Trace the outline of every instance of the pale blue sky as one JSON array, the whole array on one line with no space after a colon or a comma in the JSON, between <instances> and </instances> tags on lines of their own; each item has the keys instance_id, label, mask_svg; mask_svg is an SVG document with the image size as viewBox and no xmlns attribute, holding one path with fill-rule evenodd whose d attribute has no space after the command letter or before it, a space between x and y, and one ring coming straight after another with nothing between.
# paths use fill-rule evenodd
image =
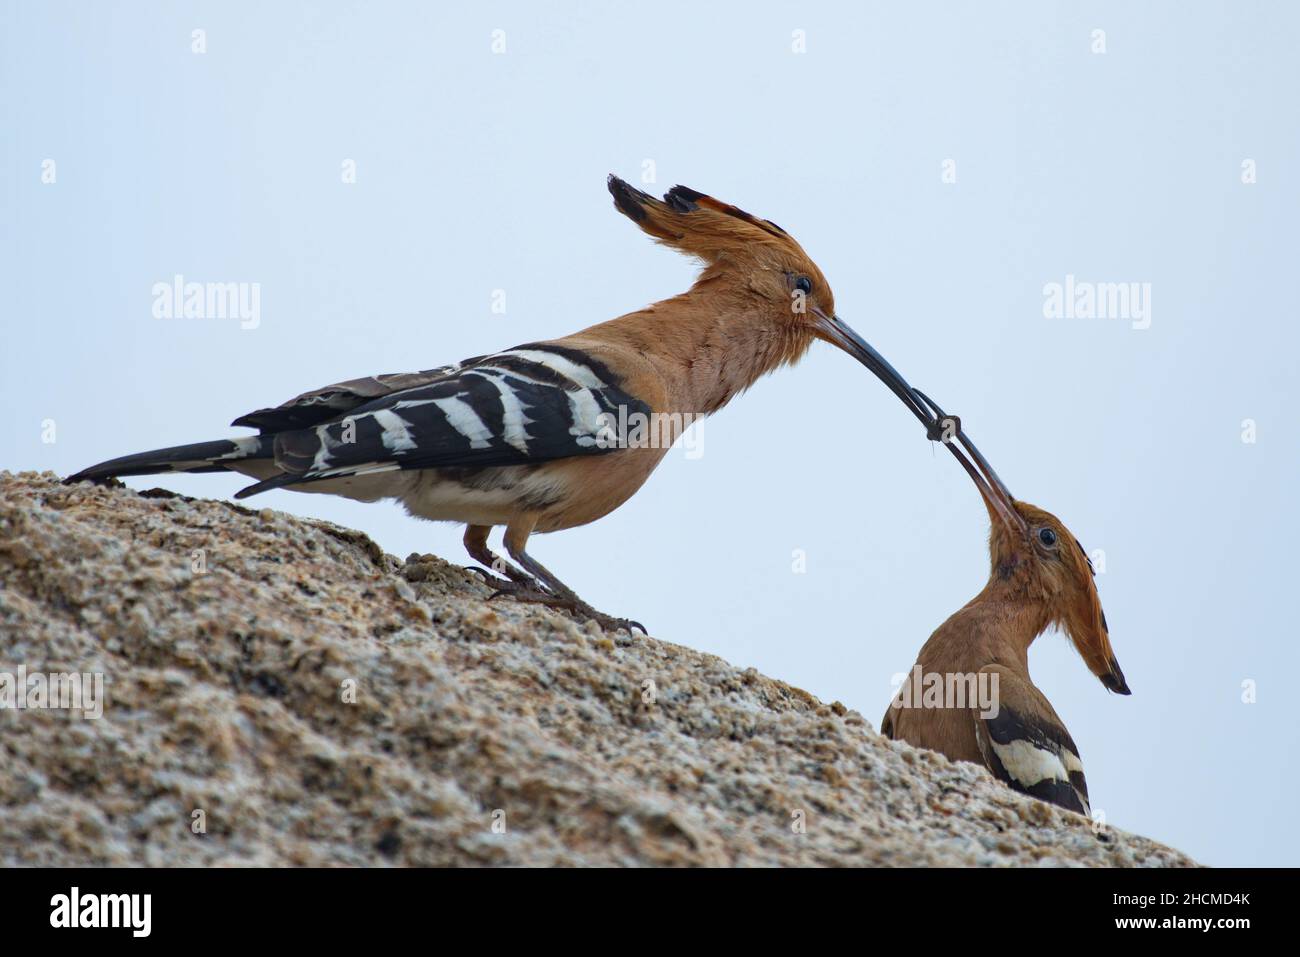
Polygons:
<instances>
[{"instance_id":1,"label":"pale blue sky","mask_svg":"<svg viewBox=\"0 0 1300 957\"><path fill-rule=\"evenodd\" d=\"M919 385L957 413L1015 494L1057 513L1086 545L1107 555L1099 588L1132 698L1109 696L1057 634L1036 643L1030 666L1081 749L1094 801L1111 823L1162 839L1213 865L1300 864L1294 805L1298 725L1289 686L1300 666L1294 611L1298 509L1296 241L1300 144L1297 8L1291 4L855 4L478 5L11 2L0 16L4 327L2 468L70 471L121 453L230 435L234 416L339 378L423 368L574 330L684 290L694 268L615 213L603 182L610 171L636 182L651 159L660 193L679 181L777 221L799 239L830 279L841 314ZM777 373L705 424L703 457L672 453L637 498L598 524L535 540L533 552L599 608L644 620L656 636L721 655L862 711L875 724L927 635L985 582L987 518L968 480L882 387L846 356L819 345L800 366ZM428 550L462 563L458 528L409 520L396 508L273 491L257 503L364 529L395 555ZM155 320L150 287L179 274L200 281L261 283L261 322ZM1151 328L1116 320L1044 318L1042 286L1065 279L1152 284ZM246 483L236 476L133 479L199 496L225 497ZM1258 681L1258 703L1242 704L1242 681ZM944 160L956 160L957 183L940 181ZM41 443L44 419L57 422L57 442ZM506 290L506 314L491 312L494 289ZM1257 442L1242 442L1242 420L1256 420ZM1245 159L1255 160L1258 183L1241 183ZM356 160L356 184L340 182L346 159ZM206 53L190 50L196 28L206 29ZM806 53L791 52L793 30L805 30ZM795 549L807 554L807 573L791 572ZM44 160L55 160L56 182L41 183Z\"/></svg>"}]
</instances>

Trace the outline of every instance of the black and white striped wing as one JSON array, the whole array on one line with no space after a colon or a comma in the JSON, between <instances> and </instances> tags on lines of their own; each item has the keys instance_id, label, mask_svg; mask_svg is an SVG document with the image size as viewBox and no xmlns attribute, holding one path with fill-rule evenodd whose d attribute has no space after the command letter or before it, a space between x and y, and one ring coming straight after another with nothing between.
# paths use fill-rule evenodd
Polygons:
<instances>
[{"instance_id":1,"label":"black and white striped wing","mask_svg":"<svg viewBox=\"0 0 1300 957\"><path fill-rule=\"evenodd\" d=\"M623 391L617 378L601 363L579 351L549 344L531 344L462 364L456 370L429 383L396 391L355 407L328 422L274 435L274 461L283 473L239 491L239 499L274 487L403 469L478 468L537 463L567 457L605 453L618 448L616 427L621 415L649 414L649 406Z\"/></svg>"},{"instance_id":2,"label":"black and white striped wing","mask_svg":"<svg viewBox=\"0 0 1300 957\"><path fill-rule=\"evenodd\" d=\"M974 710L977 742L986 764L995 776L1016 790L1086 816L1090 815L1087 785L1077 747L1066 728L1040 694L1030 695L1017 679L1008 682L1008 672L998 668L1000 680L998 715L987 719Z\"/></svg>"},{"instance_id":3,"label":"black and white striped wing","mask_svg":"<svg viewBox=\"0 0 1300 957\"><path fill-rule=\"evenodd\" d=\"M360 406L394 392L429 384L454 374L467 365L480 361L482 356L465 362L412 373L383 374L340 382L301 394L276 407L260 409L242 416L232 422L232 426L244 426L258 429L264 434L304 428L329 421Z\"/></svg>"}]
</instances>

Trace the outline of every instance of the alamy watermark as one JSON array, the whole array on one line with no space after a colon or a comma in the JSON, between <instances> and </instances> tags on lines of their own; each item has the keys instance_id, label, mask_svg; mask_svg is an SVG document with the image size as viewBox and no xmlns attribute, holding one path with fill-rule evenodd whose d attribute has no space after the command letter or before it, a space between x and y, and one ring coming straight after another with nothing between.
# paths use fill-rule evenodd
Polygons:
<instances>
[{"instance_id":1,"label":"alamy watermark","mask_svg":"<svg viewBox=\"0 0 1300 957\"><path fill-rule=\"evenodd\" d=\"M72 886L69 894L57 894L50 898L51 911L49 922L52 928L128 928L136 938L148 937L151 932L151 894L145 893L100 894L82 893L78 886Z\"/></svg>"},{"instance_id":2,"label":"alamy watermark","mask_svg":"<svg viewBox=\"0 0 1300 957\"><path fill-rule=\"evenodd\" d=\"M187 282L182 274L175 274L171 282L157 282L150 288L153 297L152 314L157 319L237 319L241 329L256 329L260 324L260 282Z\"/></svg>"},{"instance_id":3,"label":"alamy watermark","mask_svg":"<svg viewBox=\"0 0 1300 957\"><path fill-rule=\"evenodd\" d=\"M908 708L925 709L955 709L978 708L980 717L986 719L996 718L1000 710L999 697L999 676L997 672L958 673L923 672L918 663L910 673L894 674L891 684L897 690L890 707L896 709Z\"/></svg>"},{"instance_id":4,"label":"alamy watermark","mask_svg":"<svg viewBox=\"0 0 1300 957\"><path fill-rule=\"evenodd\" d=\"M16 672L0 671L0 710L80 710L83 718L93 720L102 718L104 701L104 673L58 672L54 673L28 672L24 665L19 665Z\"/></svg>"},{"instance_id":5,"label":"alamy watermark","mask_svg":"<svg viewBox=\"0 0 1300 957\"><path fill-rule=\"evenodd\" d=\"M703 413L629 412L626 406L619 405L617 413L603 411L596 417L597 429L593 439L595 447L603 449L644 448L671 448L680 437L686 458L697 459L703 455Z\"/></svg>"},{"instance_id":6,"label":"alamy watermark","mask_svg":"<svg viewBox=\"0 0 1300 957\"><path fill-rule=\"evenodd\" d=\"M1099 282L1079 281L1071 274L1067 274L1064 283L1050 282L1043 286L1043 315L1047 318L1115 319L1131 321L1133 329L1144 330L1151 326L1151 282Z\"/></svg>"}]
</instances>

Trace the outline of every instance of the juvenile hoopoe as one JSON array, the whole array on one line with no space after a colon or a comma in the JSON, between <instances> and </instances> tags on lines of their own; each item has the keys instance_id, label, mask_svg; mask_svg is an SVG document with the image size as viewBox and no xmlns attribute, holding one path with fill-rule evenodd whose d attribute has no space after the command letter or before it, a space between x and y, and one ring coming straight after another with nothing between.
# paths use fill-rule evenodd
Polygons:
<instances>
[{"instance_id":1,"label":"juvenile hoopoe","mask_svg":"<svg viewBox=\"0 0 1300 957\"><path fill-rule=\"evenodd\" d=\"M688 292L559 339L531 343L424 372L373 376L330 385L240 417L232 425L258 428L259 435L173 447L112 459L71 476L67 482L163 472L235 471L260 480L237 493L239 499L273 488L334 494L363 501L396 499L415 517L466 523L464 543L472 558L509 578L509 582L476 568L504 594L559 607L613 629L635 624L596 612L526 551L529 535L571 528L604 517L637 491L690 420L716 411L766 373L800 358L817 338L833 343L874 369L876 354L835 313L832 292L820 270L791 236L774 224L684 186L676 186L660 201L611 175L607 183L616 207L656 240L702 261L702 271ZM620 434L621 424L655 415L662 426L657 444ZM515 565L488 549L488 535L494 526L505 526L504 544Z\"/></svg>"},{"instance_id":2,"label":"juvenile hoopoe","mask_svg":"<svg viewBox=\"0 0 1300 957\"><path fill-rule=\"evenodd\" d=\"M1027 649L1050 626L1062 627L1092 672L1110 692L1131 694L1110 644L1107 624L1095 585L1091 560L1076 537L1051 513L1015 499L962 430L959 419L948 416L880 359L879 363L892 388L926 426L931 439L943 441L972 478L989 512L991 573L985 589L941 625L922 647L913 671L891 703L879 727L886 736L984 766L1013 789L1089 816L1087 787L1078 748L1046 697L1031 683Z\"/></svg>"}]
</instances>

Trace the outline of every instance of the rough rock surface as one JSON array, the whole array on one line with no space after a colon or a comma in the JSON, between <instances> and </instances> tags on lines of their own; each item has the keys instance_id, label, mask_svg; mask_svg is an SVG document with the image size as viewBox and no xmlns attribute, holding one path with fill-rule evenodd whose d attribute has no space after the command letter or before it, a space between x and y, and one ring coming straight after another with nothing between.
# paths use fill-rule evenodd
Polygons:
<instances>
[{"instance_id":1,"label":"rough rock surface","mask_svg":"<svg viewBox=\"0 0 1300 957\"><path fill-rule=\"evenodd\" d=\"M1014 794L978 768L882 739L859 714L757 673L658 639L607 635L550 610L495 600L477 577L430 555L397 561L360 533L267 510L89 485L63 488L52 474L0 472L0 672L103 672L106 682L104 716L91 721L67 710L0 710L0 864L208 865L1192 865L1177 851Z\"/></svg>"}]
</instances>

